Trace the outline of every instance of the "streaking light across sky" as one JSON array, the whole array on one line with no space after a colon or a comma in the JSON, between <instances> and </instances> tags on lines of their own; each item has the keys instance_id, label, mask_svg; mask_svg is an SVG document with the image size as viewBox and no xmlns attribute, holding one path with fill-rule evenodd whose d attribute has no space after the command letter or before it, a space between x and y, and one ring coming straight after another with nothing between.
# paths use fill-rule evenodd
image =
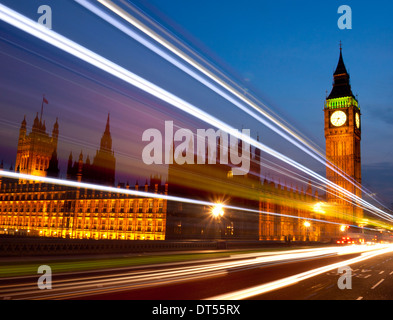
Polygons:
<instances>
[{"instance_id":1,"label":"streaking light across sky","mask_svg":"<svg viewBox=\"0 0 393 320\"><path fill-rule=\"evenodd\" d=\"M244 136L236 129L165 90L142 78L99 55L32 20L14 11L3 5L0 5L0 19L76 57L140 89L205 122L228 133L233 136L246 142L274 157L309 175L327 185L340 191L354 201L360 204L382 218L392 220L392 216L335 184L311 170L288 157L272 149L250 137Z\"/></svg>"},{"instance_id":2,"label":"streaking light across sky","mask_svg":"<svg viewBox=\"0 0 393 320\"><path fill-rule=\"evenodd\" d=\"M160 45L160 47L143 37L108 14L101 9L86 0L74 0L92 12L148 48L221 96L234 105L254 118L319 162L333 170L356 187L362 190L363 194L368 194L370 197L369 191L365 189L339 168L325 158L321 151L311 145L308 141L292 130L281 121L259 106L260 105L267 109L265 105L253 96L254 102L222 79L223 77L237 86L234 82L220 72L200 55L193 51L192 54L215 71L214 73L191 57L174 45L168 40L161 36L145 25L139 20L109 0L97 0L102 4L118 16L141 31L151 39ZM129 3L122 1L125 5L139 15L146 19L161 31L169 39L183 47L186 47L172 35L159 25L147 17L141 12ZM182 60L177 60L161 48L163 47ZM208 80L201 76L201 74L207 76ZM249 109L250 106L256 113ZM220 77L215 74L219 73ZM196 72L196 68L200 73ZM188 67L189 64L192 68Z\"/></svg>"}]
</instances>

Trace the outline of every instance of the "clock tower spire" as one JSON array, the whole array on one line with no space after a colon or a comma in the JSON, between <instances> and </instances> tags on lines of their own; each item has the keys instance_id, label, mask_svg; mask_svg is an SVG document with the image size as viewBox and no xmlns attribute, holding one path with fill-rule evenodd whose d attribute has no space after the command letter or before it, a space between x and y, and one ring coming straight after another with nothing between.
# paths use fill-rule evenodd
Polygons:
<instances>
[{"instance_id":1,"label":"clock tower spire","mask_svg":"<svg viewBox=\"0 0 393 320\"><path fill-rule=\"evenodd\" d=\"M344 63L341 44L340 41L340 51L339 60L335 71L333 75L333 87L330 93L326 99L324 109L325 125L326 157L332 166L336 167L337 171L327 166L326 175L327 179L344 189L361 198L361 191L359 187L361 183L361 160L360 145L361 137L360 108L357 100L353 94L350 83L350 77ZM327 188L327 201L333 205L337 206L335 211L337 214L336 219L341 223L359 223L359 219L362 218L362 210L350 201L343 193L336 189Z\"/></svg>"}]
</instances>

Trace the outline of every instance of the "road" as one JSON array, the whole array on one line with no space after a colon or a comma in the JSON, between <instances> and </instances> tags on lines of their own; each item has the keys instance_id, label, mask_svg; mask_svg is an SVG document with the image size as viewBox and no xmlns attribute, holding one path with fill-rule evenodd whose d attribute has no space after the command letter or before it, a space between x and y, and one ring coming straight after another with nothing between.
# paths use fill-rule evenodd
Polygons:
<instances>
[{"instance_id":1,"label":"road","mask_svg":"<svg viewBox=\"0 0 393 320\"><path fill-rule=\"evenodd\" d=\"M142 300L200 300L204 299L221 300L253 299L284 300L316 300L320 299L339 300L393 299L393 293L391 289L393 280L393 245L384 246L358 246L311 248L272 252L263 252L232 255L224 258L172 263L105 270L101 272L92 271L68 274L53 275L51 289L40 290L37 286L37 275L0 280L0 299L20 299L24 300L37 299ZM351 266L351 289L340 289L337 282L344 274L337 273L339 267Z\"/></svg>"},{"instance_id":2,"label":"road","mask_svg":"<svg viewBox=\"0 0 393 320\"><path fill-rule=\"evenodd\" d=\"M351 265L352 281L351 289L340 289L337 283L339 278L347 273L338 273L338 270L332 270L323 274L301 282L295 285L254 297L254 299L265 299L272 300L276 299L289 300L388 300L393 300L393 254L391 253L372 258L363 262Z\"/></svg>"}]
</instances>

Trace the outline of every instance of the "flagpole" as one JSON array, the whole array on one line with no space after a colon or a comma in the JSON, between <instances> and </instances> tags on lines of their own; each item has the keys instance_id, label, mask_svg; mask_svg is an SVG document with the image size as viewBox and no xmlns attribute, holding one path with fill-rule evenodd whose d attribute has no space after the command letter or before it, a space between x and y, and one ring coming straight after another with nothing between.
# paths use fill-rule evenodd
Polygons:
<instances>
[{"instance_id":1,"label":"flagpole","mask_svg":"<svg viewBox=\"0 0 393 320\"><path fill-rule=\"evenodd\" d=\"M44 100L45 95L43 95L43 97L41 109L40 123L42 123L43 108Z\"/></svg>"}]
</instances>

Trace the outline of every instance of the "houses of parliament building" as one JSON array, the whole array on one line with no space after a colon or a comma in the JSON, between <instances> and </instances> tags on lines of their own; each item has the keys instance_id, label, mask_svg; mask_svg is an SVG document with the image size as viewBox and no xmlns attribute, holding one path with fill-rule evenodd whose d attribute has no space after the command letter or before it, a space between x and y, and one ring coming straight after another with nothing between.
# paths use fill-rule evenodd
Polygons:
<instances>
[{"instance_id":1,"label":"houses of parliament building","mask_svg":"<svg viewBox=\"0 0 393 320\"><path fill-rule=\"evenodd\" d=\"M149 184L131 186L119 183L118 188L131 188L156 194L169 195L203 201L218 202L230 206L221 217L213 217L211 206L189 202L169 201L163 198L143 198L118 192L110 192L45 183L0 177L0 232L37 236L71 238L140 240L191 239L240 239L266 241L328 241L340 235L340 224L352 223L362 217L362 213L356 206L347 204L336 190L328 190L327 195L320 196L309 183L306 187L288 185L283 181L261 178L261 159L260 150L254 149L251 153L252 158L250 172L243 176L232 176L230 164L169 164L167 182L162 184L160 179L152 176ZM335 73L332 92L326 99L324 111L325 121L326 155L328 160L342 170L356 183L361 184L360 159L360 111L357 100L352 93L340 48L339 62ZM59 124L57 119L50 136L46 131L46 123L36 115L31 132L27 133L27 123L24 117L20 127L15 166L14 171L35 176L59 177L57 151ZM112 146L109 114L99 148L91 161L88 155L85 159L82 151L77 158L70 154L67 167L67 179L114 187L116 161ZM335 171L328 167L327 178L352 193L362 196L356 188ZM323 208L334 207L334 215L329 215ZM216 154L218 158L220 150L218 141Z\"/></svg>"},{"instance_id":2,"label":"houses of parliament building","mask_svg":"<svg viewBox=\"0 0 393 320\"><path fill-rule=\"evenodd\" d=\"M2 178L0 182L0 227L7 233L53 237L72 238L104 239L153 240L165 240L166 202L162 199L138 198L120 193L106 192L31 181ZM19 135L15 171L22 173L39 176L58 177L59 172L57 154L57 146L59 131L59 125L57 120L53 127L52 136L47 135L45 123L37 115L32 126L32 130L28 135L26 128L26 118L22 122ZM67 171L67 179L110 186L114 186L115 178L115 166L116 162L112 148L109 115L100 145L92 162L88 156L84 162L82 151L75 162L71 153L69 157ZM152 178L150 185L141 186L141 190L150 192L167 194L167 184L162 186L158 178ZM119 188L131 188L128 184L118 184ZM136 184L134 188L138 190L140 185Z\"/></svg>"}]
</instances>

